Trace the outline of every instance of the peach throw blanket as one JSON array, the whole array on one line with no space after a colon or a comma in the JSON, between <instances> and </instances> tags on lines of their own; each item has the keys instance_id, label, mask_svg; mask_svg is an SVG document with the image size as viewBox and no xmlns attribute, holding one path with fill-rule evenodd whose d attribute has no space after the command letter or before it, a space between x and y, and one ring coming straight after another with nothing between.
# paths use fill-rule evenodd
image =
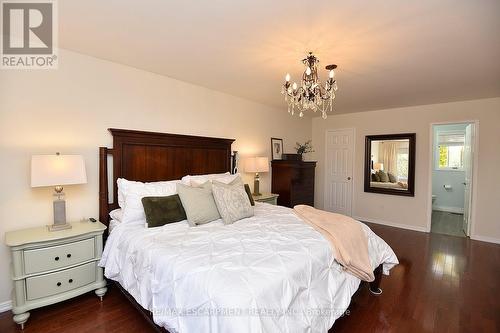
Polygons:
<instances>
[{"instance_id":1,"label":"peach throw blanket","mask_svg":"<svg viewBox=\"0 0 500 333\"><path fill-rule=\"evenodd\" d=\"M368 251L368 241L361 225L358 221L344 215L319 210L307 205L296 205L294 209L295 214L323 235L330 243L334 251L336 261L344 267L348 272L362 280L370 282L374 280L373 268L371 266Z\"/></svg>"}]
</instances>

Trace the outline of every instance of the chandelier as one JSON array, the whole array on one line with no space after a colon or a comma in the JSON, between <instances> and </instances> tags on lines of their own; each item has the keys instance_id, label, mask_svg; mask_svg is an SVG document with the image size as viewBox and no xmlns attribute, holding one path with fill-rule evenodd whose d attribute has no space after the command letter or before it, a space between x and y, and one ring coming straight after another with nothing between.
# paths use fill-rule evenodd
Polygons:
<instances>
[{"instance_id":1,"label":"chandelier","mask_svg":"<svg viewBox=\"0 0 500 333\"><path fill-rule=\"evenodd\" d=\"M335 75L334 69L338 67L334 63L325 67L329 72L329 78L327 79L324 87L321 86L317 72L319 61L310 51L309 55L302 61L305 66L305 70L302 76L302 80L300 88L295 81L292 85L290 82L290 74L286 74L285 82L282 87L281 91L288 105L288 112L294 115L296 109L299 113L299 117L303 117L305 110L311 110L314 112L321 111L323 120L327 118L327 111L333 111L333 102L335 98L335 92L338 90L336 80L334 79Z\"/></svg>"}]
</instances>

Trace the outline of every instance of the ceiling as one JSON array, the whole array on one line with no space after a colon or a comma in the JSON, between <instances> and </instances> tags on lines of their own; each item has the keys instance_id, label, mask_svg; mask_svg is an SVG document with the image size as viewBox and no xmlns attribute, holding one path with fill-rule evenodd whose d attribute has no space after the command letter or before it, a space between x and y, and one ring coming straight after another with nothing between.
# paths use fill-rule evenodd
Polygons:
<instances>
[{"instance_id":1,"label":"ceiling","mask_svg":"<svg viewBox=\"0 0 500 333\"><path fill-rule=\"evenodd\" d=\"M119 0L58 1L59 19L59 43L60 47L142 69L277 107L284 110L286 106L280 93L280 87L288 71L292 76L292 81L298 79L304 69L301 60L309 50L319 57L322 68L329 63L338 64L337 78L339 86L334 112L342 113L488 97L500 96L500 0L431 0L409 1L394 0L372 1L240 0L184 1L150 0L143 1ZM325 69L320 75L323 81L328 74Z\"/></svg>"}]
</instances>

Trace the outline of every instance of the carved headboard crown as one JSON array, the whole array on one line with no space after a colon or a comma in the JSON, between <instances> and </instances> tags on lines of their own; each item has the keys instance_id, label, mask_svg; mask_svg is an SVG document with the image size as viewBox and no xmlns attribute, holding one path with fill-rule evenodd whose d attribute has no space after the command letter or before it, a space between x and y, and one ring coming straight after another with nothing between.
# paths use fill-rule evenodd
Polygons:
<instances>
[{"instance_id":1,"label":"carved headboard crown","mask_svg":"<svg viewBox=\"0 0 500 333\"><path fill-rule=\"evenodd\" d=\"M128 180L148 182L179 179L188 174L194 175L198 174L221 173L231 170L231 145L235 139L217 138L141 131L109 128L113 138L113 148L99 147L99 220L107 226L109 223L109 211L118 208L117 178L124 178ZM113 201L109 201L108 162L108 155L112 156L112 185Z\"/></svg>"}]
</instances>

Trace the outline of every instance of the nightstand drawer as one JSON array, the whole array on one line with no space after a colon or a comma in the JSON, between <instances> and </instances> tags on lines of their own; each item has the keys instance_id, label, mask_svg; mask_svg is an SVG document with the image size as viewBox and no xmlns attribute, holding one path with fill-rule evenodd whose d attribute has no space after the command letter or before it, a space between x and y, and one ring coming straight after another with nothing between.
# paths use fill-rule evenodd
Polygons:
<instances>
[{"instance_id":1,"label":"nightstand drawer","mask_svg":"<svg viewBox=\"0 0 500 333\"><path fill-rule=\"evenodd\" d=\"M38 249L24 251L24 257L25 273L27 274L41 272L64 267L82 262L94 258L94 238L91 238L72 243Z\"/></svg>"},{"instance_id":2,"label":"nightstand drawer","mask_svg":"<svg viewBox=\"0 0 500 333\"><path fill-rule=\"evenodd\" d=\"M26 278L26 296L28 300L31 300L49 296L64 292L84 286L95 281L96 275L96 262L91 262L86 264L65 270L34 277Z\"/></svg>"},{"instance_id":3,"label":"nightstand drawer","mask_svg":"<svg viewBox=\"0 0 500 333\"><path fill-rule=\"evenodd\" d=\"M263 193L260 195L253 195L253 198L255 202L266 203L274 205L277 205L277 199L279 196L278 194L268 193Z\"/></svg>"},{"instance_id":4,"label":"nightstand drawer","mask_svg":"<svg viewBox=\"0 0 500 333\"><path fill-rule=\"evenodd\" d=\"M99 267L97 262L102 255L103 245L103 234L106 229L105 225L98 221L94 222L71 222L71 228L60 231L52 232L44 225L27 229L5 232L5 243L10 247L12 262L12 278L14 286L12 308L13 320L23 328L30 315L31 310L70 299L93 290L101 300L107 290L106 281L103 276L103 268Z\"/></svg>"},{"instance_id":5,"label":"nightstand drawer","mask_svg":"<svg viewBox=\"0 0 500 333\"><path fill-rule=\"evenodd\" d=\"M278 204L277 203L276 200L277 202L277 197L272 197L274 198L269 198L257 200L259 202L264 203L268 203L274 205Z\"/></svg>"}]
</instances>

